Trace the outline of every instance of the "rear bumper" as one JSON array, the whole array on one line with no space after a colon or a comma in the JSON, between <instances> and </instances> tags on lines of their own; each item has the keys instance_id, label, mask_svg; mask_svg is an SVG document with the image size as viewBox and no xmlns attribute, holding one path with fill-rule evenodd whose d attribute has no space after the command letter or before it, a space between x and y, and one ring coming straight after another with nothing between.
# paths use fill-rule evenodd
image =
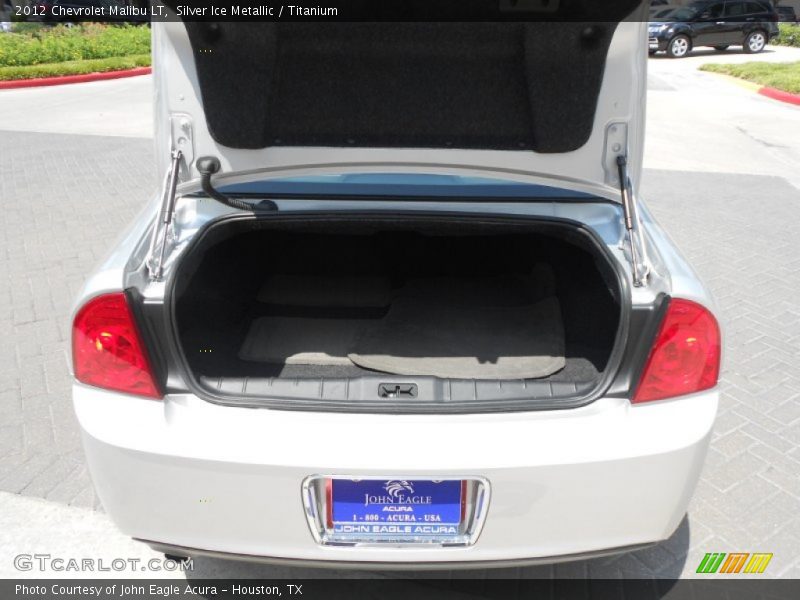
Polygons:
<instances>
[{"instance_id":1,"label":"rear bumper","mask_svg":"<svg viewBox=\"0 0 800 600\"><path fill-rule=\"evenodd\" d=\"M150 546L154 551L177 557L205 557L291 567L318 568L388 570L411 570L416 571L450 569L512 568L581 560L588 560L616 554L635 551L651 547L653 543L630 546L576 554L561 555L556 557L542 557L522 559L490 560L473 560L461 562L425 562L395 561L391 562L342 560L323 560L293 559L226 553L171 545L145 540L137 540Z\"/></svg>"},{"instance_id":2,"label":"rear bumper","mask_svg":"<svg viewBox=\"0 0 800 600\"><path fill-rule=\"evenodd\" d=\"M191 554L220 554L293 562L393 566L531 562L572 558L651 543L669 537L681 521L702 467L718 401L718 392L712 391L685 398L634 407L622 400L602 399L582 408L548 412L470 415L383 415L292 412L218 406L183 394L161 402L128 397L75 384L74 397L92 477L105 509L125 534L165 548L182 549ZM312 474L406 474L410 477L481 476L491 484L491 499L483 531L474 546L455 548L425 547L334 547L317 545L307 523L301 493L302 480Z\"/></svg>"}]
</instances>

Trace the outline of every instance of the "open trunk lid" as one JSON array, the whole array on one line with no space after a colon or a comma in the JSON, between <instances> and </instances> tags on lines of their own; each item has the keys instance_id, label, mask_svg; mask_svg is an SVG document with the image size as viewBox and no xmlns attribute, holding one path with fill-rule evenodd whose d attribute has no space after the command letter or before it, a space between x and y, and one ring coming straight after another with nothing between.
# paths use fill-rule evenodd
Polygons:
<instances>
[{"instance_id":1,"label":"open trunk lid","mask_svg":"<svg viewBox=\"0 0 800 600\"><path fill-rule=\"evenodd\" d=\"M618 156L625 156L634 191L641 167L646 85L646 4L638 0L616 0L599 4L563 1L548 8L545 22L536 20L542 14L519 11L519 19L500 22L180 22L153 23L158 161L162 175L167 171L172 150L181 150L180 184L199 180L195 159L215 155L221 164L218 180L232 176L286 176L332 172L403 172L480 175L544 183L620 201ZM417 4L410 0L391 5L412 15ZM552 22L567 8L570 21Z\"/></svg>"}]
</instances>

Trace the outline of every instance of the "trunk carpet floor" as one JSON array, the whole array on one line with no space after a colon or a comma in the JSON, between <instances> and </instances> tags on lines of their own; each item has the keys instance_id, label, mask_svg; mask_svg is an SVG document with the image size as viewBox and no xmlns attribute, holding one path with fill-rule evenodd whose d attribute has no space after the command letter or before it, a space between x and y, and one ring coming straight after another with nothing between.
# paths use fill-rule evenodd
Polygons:
<instances>
[{"instance_id":1,"label":"trunk carpet floor","mask_svg":"<svg viewBox=\"0 0 800 600\"><path fill-rule=\"evenodd\" d=\"M537 265L531 274L523 275L453 276L420 277L410 279L398 290L396 297L402 299L416 298L421 302L440 306L509 307L516 307L528 305L555 294L555 285L551 269L545 265Z\"/></svg>"},{"instance_id":2,"label":"trunk carpet floor","mask_svg":"<svg viewBox=\"0 0 800 600\"><path fill-rule=\"evenodd\" d=\"M348 356L355 364L365 368L400 375L428 375L447 378L482 379L529 379L547 377L565 367L565 341L559 303L554 296L530 305L498 307L450 306L431 304L417 298L400 298L393 303L387 316L377 324L366 329Z\"/></svg>"},{"instance_id":3,"label":"trunk carpet floor","mask_svg":"<svg viewBox=\"0 0 800 600\"><path fill-rule=\"evenodd\" d=\"M274 363L318 365L353 365L348 355L366 327L375 321L363 319L351 319L280 317L261 317L254 321L239 352L241 360Z\"/></svg>"},{"instance_id":4,"label":"trunk carpet floor","mask_svg":"<svg viewBox=\"0 0 800 600\"><path fill-rule=\"evenodd\" d=\"M254 320L237 356L243 361L324 368L359 368L391 374L463 379L534 379L550 376L565 368L565 345L562 318L549 267L537 266L530 275L423 277L408 280L399 290L392 290L390 279L382 277L362 277L279 275L271 277L259 292L258 301L280 311ZM388 307L384 318L358 318L375 307ZM328 311L347 308L350 314L336 317Z\"/></svg>"},{"instance_id":5,"label":"trunk carpet floor","mask_svg":"<svg viewBox=\"0 0 800 600\"><path fill-rule=\"evenodd\" d=\"M275 275L268 279L259 292L258 301L266 304L303 307L385 307L390 304L392 292L391 281L386 277L353 277L334 275L330 276L318 275L309 276L301 275Z\"/></svg>"}]
</instances>

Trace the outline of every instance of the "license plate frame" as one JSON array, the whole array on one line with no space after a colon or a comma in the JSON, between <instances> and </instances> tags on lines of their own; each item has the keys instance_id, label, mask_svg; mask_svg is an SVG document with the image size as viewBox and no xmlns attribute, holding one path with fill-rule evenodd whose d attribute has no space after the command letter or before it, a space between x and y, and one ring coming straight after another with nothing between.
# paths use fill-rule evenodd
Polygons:
<instances>
[{"instance_id":1,"label":"license plate frame","mask_svg":"<svg viewBox=\"0 0 800 600\"><path fill-rule=\"evenodd\" d=\"M305 479L302 486L303 502L309 526L316 542L322 545L353 546L371 545L380 546L469 546L477 541L488 511L490 487L486 478L475 476L373 476L336 474L332 475L314 475ZM359 508L359 496L373 496Z\"/></svg>"}]
</instances>

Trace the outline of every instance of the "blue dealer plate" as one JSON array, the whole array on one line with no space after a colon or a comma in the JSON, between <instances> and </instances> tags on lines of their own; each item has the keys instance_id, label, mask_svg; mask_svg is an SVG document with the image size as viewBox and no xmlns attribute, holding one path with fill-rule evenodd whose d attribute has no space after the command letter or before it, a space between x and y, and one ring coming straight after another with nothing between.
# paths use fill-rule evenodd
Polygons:
<instances>
[{"instance_id":1,"label":"blue dealer plate","mask_svg":"<svg viewBox=\"0 0 800 600\"><path fill-rule=\"evenodd\" d=\"M358 480L332 479L330 483L328 516L329 526L337 536L380 539L435 538L447 538L459 535L462 521L463 484L461 480Z\"/></svg>"}]
</instances>

